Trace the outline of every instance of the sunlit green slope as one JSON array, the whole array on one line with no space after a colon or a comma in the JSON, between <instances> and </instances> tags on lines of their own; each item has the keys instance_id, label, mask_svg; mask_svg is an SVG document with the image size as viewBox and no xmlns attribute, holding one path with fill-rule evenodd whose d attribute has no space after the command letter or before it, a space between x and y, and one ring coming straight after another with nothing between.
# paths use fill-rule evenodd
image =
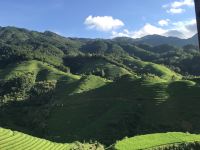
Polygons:
<instances>
[{"instance_id":1,"label":"sunlit green slope","mask_svg":"<svg viewBox=\"0 0 200 150\"><path fill-rule=\"evenodd\" d=\"M180 74L176 73L168 68L162 65L156 64L151 62L147 62L136 59L135 59L132 57L127 57L123 59L122 59L124 64L128 66L128 67L132 69L139 74L153 74L160 77L161 78L168 81L171 80L178 80L182 78L182 76Z\"/></svg>"},{"instance_id":2,"label":"sunlit green slope","mask_svg":"<svg viewBox=\"0 0 200 150\"><path fill-rule=\"evenodd\" d=\"M0 128L0 149L3 150L76 150L87 150L91 149L96 150L101 150L105 149L99 144L83 144L76 142L77 143L65 144L61 144L52 142L42 139L27 135L16 131L12 131L7 129Z\"/></svg>"},{"instance_id":3,"label":"sunlit green slope","mask_svg":"<svg viewBox=\"0 0 200 150\"><path fill-rule=\"evenodd\" d=\"M51 65L49 65L49 64L34 60L31 61L26 61L13 64L10 64L6 66L5 67L0 69L0 79L4 79L6 80L28 73L33 73L34 76L37 81L48 80L57 80L62 78L63 77L68 77L74 79L78 79L81 77L73 75L68 73L66 73L57 69Z\"/></svg>"},{"instance_id":4,"label":"sunlit green slope","mask_svg":"<svg viewBox=\"0 0 200 150\"><path fill-rule=\"evenodd\" d=\"M198 150L200 147L200 135L191 134L187 133L175 132L172 132L168 133L161 133L145 135L137 136L130 138L126 138L120 141L117 141L115 145L113 147L114 150L162 150L191 150L193 149Z\"/></svg>"}]
</instances>

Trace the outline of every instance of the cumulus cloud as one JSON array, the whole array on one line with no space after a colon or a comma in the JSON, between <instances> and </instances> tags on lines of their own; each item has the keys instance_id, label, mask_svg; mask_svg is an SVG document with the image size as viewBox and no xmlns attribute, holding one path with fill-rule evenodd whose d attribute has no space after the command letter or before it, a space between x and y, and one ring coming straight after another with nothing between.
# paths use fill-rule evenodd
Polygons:
<instances>
[{"instance_id":1,"label":"cumulus cloud","mask_svg":"<svg viewBox=\"0 0 200 150\"><path fill-rule=\"evenodd\" d=\"M139 38L143 37L147 35L159 34L160 35L164 34L166 31L163 29L152 25L148 23L146 24L141 28L139 30L133 31L129 31L126 29L121 32L115 32L111 33L113 34L113 37L122 36L134 38Z\"/></svg>"},{"instance_id":2,"label":"cumulus cloud","mask_svg":"<svg viewBox=\"0 0 200 150\"><path fill-rule=\"evenodd\" d=\"M168 26L170 21L170 19L163 19L159 21L158 20L158 24L161 26Z\"/></svg>"},{"instance_id":3,"label":"cumulus cloud","mask_svg":"<svg viewBox=\"0 0 200 150\"><path fill-rule=\"evenodd\" d=\"M184 10L186 9L178 8L171 8L167 10L167 13L176 14L180 14L186 11Z\"/></svg>"},{"instance_id":4,"label":"cumulus cloud","mask_svg":"<svg viewBox=\"0 0 200 150\"><path fill-rule=\"evenodd\" d=\"M192 0L178 0L180 1L175 1L169 4L163 5L163 8L165 8L167 12L168 13L175 14L179 14L185 12L185 7L193 7L194 5L194 1Z\"/></svg>"},{"instance_id":5,"label":"cumulus cloud","mask_svg":"<svg viewBox=\"0 0 200 150\"><path fill-rule=\"evenodd\" d=\"M196 19L191 19L193 20L181 21L173 23L174 29L175 30L180 32L183 33L184 36L180 37L183 38L188 38L192 36L197 33L197 30Z\"/></svg>"},{"instance_id":6,"label":"cumulus cloud","mask_svg":"<svg viewBox=\"0 0 200 150\"><path fill-rule=\"evenodd\" d=\"M174 8L179 8L185 6L194 6L194 1L192 0L182 0L180 1L176 1L172 3L171 2L171 7Z\"/></svg>"},{"instance_id":7,"label":"cumulus cloud","mask_svg":"<svg viewBox=\"0 0 200 150\"><path fill-rule=\"evenodd\" d=\"M148 23L146 24L145 25L145 26L137 31L134 31L133 34L133 38L142 37L148 35L156 34L160 34L160 35L165 33L165 30L161 28L154 26Z\"/></svg>"},{"instance_id":8,"label":"cumulus cloud","mask_svg":"<svg viewBox=\"0 0 200 150\"><path fill-rule=\"evenodd\" d=\"M117 19L115 19L111 16L96 16L94 17L90 15L91 16L88 16L85 20L84 24L90 29L93 29L101 31L106 31L104 32L114 30L124 26L124 24L121 20Z\"/></svg>"},{"instance_id":9,"label":"cumulus cloud","mask_svg":"<svg viewBox=\"0 0 200 150\"><path fill-rule=\"evenodd\" d=\"M172 23L171 27L167 29L163 29L162 27L158 27L148 23L146 24L141 28L135 31L130 31L126 29L121 32L112 32L112 37L124 37L139 38L143 37L147 35L151 35L155 34L165 36L169 36L183 38L189 38L195 34L197 33L196 22L196 20L194 19L186 21L181 21L173 23Z\"/></svg>"}]
</instances>

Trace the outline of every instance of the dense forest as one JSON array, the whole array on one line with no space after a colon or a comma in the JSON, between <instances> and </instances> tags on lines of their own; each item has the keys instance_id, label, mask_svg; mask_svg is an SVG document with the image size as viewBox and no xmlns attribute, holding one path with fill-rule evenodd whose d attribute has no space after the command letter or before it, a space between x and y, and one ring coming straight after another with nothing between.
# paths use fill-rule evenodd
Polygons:
<instances>
[{"instance_id":1,"label":"dense forest","mask_svg":"<svg viewBox=\"0 0 200 150\"><path fill-rule=\"evenodd\" d=\"M70 38L66 38L58 35L49 31L42 33L33 31L29 31L25 29L21 29L12 27L0 27L0 63L2 67L9 63L13 63L23 61L33 60L37 60L48 63L68 73L71 69L73 73L76 73L77 67L81 67L78 64L86 63L94 58L95 59L103 59L111 63L117 64L117 65L131 68L127 65L124 65L123 60L129 57L132 57L137 60L147 61L155 63L164 65L177 72L184 75L199 75L199 53L197 43L197 36L195 35L193 39L183 40L179 39L179 43L180 43L184 46L180 47L175 44L169 45L167 41L173 40L173 37L165 37L165 43L161 38L161 45L151 45L146 43L152 43L142 39L156 40L158 44L159 42L158 37L154 36L144 38L135 40L127 38L118 38L106 40L102 39L90 39ZM73 63L69 62L73 60ZM93 72L86 72L89 73Z\"/></svg>"}]
</instances>

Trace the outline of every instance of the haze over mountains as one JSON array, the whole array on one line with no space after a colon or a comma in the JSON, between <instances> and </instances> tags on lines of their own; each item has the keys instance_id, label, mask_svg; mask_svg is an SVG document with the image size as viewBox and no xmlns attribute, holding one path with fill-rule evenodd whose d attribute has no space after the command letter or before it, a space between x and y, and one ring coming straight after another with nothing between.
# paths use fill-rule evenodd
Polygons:
<instances>
[{"instance_id":1,"label":"haze over mountains","mask_svg":"<svg viewBox=\"0 0 200 150\"><path fill-rule=\"evenodd\" d=\"M141 38L135 39L123 37L119 37L114 39L114 40L126 42L126 41L130 43L140 43L147 44L155 46L165 44L173 45L174 46L181 47L185 45L191 44L194 45L198 45L198 36L197 34L192 37L188 39L182 39L175 37L168 37L157 35L149 35Z\"/></svg>"}]
</instances>

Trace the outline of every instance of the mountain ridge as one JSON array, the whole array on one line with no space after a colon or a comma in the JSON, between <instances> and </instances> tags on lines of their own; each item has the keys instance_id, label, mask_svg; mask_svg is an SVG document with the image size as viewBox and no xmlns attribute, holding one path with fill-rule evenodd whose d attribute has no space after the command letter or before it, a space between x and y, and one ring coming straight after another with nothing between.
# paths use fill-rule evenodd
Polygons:
<instances>
[{"instance_id":1,"label":"mountain ridge","mask_svg":"<svg viewBox=\"0 0 200 150\"><path fill-rule=\"evenodd\" d=\"M198 35L196 34L190 38L186 39L182 39L177 37L169 37L153 34L155 35L148 35L141 38L133 39L134 38L123 37L119 37L112 39L114 40L121 41L125 42L126 41L130 43L143 44L148 44L154 46L156 46L164 44L169 44L175 46L180 47L190 44L194 45L198 45Z\"/></svg>"},{"instance_id":2,"label":"mountain ridge","mask_svg":"<svg viewBox=\"0 0 200 150\"><path fill-rule=\"evenodd\" d=\"M139 38L135 38L125 37L116 37L112 39L91 38L87 38L71 37L63 36L61 35L48 30L47 30L43 32L36 31L30 30L23 28L18 28L13 26L1 27L0 25L0 30L5 29L18 29L22 31L33 32L35 32L43 34L49 36L57 36L62 37L66 39L78 40L82 41L82 40L86 41L99 40L108 40L121 42L125 42L137 44L148 44L154 46L156 46L164 44L169 44L174 46L181 47L190 44L194 45L198 45L198 34L196 34L191 37L186 39L182 39L177 37L169 36L170 37L155 34L153 35L147 35L143 37Z\"/></svg>"}]
</instances>

